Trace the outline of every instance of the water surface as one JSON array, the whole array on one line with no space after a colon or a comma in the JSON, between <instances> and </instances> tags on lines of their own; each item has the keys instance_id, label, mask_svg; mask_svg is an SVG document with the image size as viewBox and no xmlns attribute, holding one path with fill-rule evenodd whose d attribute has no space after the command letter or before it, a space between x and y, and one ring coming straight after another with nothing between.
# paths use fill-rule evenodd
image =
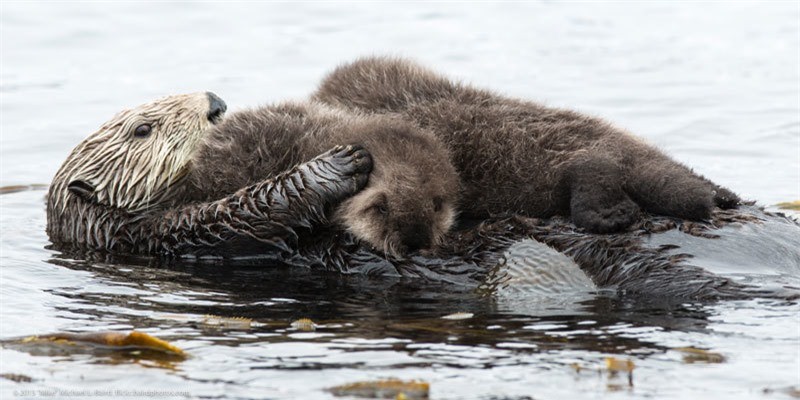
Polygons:
<instances>
[{"instance_id":1,"label":"water surface","mask_svg":"<svg viewBox=\"0 0 800 400\"><path fill-rule=\"evenodd\" d=\"M304 3L300 4L123 2L119 3L3 2L0 6L0 186L46 184L72 147L118 111L166 94L211 90L223 97L232 109L306 96L334 65L363 54L408 55L455 77L510 94L600 115L642 136L711 179L765 205L800 199L800 6L792 3L592 3L412 4ZM192 355L187 361L169 362L110 354L42 355L19 349L0 348L0 372L28 375L34 382L16 383L0 377L0 397L13 398L15 390L163 390L205 398L332 398L325 388L355 381L391 378L423 380L430 383L432 399L495 399L607 397L638 398L787 398L800 383L800 307L797 303L763 300L665 304L618 297L595 288L578 274L561 280L570 283L554 290L507 290L489 295L466 288L385 278L347 277L300 269L175 267L166 269L71 259L47 247L42 189L0 195L0 339L59 331L141 330L172 341ZM635 361L633 381L601 371L608 356ZM254 319L253 327L225 329L201 322L206 314ZM725 357L722 363L686 363L681 347L706 349ZM299 318L310 318L320 326L313 332L296 331L288 324ZM473 313L473 318L452 321L440 317L457 312Z\"/></svg>"}]
</instances>

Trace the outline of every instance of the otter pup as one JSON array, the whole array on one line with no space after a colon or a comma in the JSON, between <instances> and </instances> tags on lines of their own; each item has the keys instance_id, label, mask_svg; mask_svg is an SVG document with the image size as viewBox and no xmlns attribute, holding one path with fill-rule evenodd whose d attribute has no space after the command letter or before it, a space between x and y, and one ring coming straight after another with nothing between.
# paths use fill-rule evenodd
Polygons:
<instances>
[{"instance_id":1,"label":"otter pup","mask_svg":"<svg viewBox=\"0 0 800 400\"><path fill-rule=\"evenodd\" d=\"M461 211L463 215L481 218L493 214L512 212L538 217L569 214L576 225L592 232L603 233L622 230L638 219L640 207L648 212L692 220L708 219L714 206L731 209L741 201L734 193L709 181L636 137L602 120L573 111L551 108L532 102L505 97L492 92L453 82L427 69L406 60L371 56L339 67L326 77L312 98L343 109L399 115L433 132L447 144L462 180Z\"/></svg>"},{"instance_id":2,"label":"otter pup","mask_svg":"<svg viewBox=\"0 0 800 400\"><path fill-rule=\"evenodd\" d=\"M235 112L213 128L195 156L190 179L199 192L217 197L253 183L257 179L274 175L339 143L353 143L363 146L372 156L373 166L368 185L357 194L343 201L333 213L333 219L359 239L388 254L397 256L408 251L431 247L437 244L452 225L455 218L459 179L446 148L435 135L399 118L342 111L315 102L297 103L290 102Z\"/></svg>"},{"instance_id":3,"label":"otter pup","mask_svg":"<svg viewBox=\"0 0 800 400\"><path fill-rule=\"evenodd\" d=\"M209 129L220 121L226 109L225 103L211 92L166 97L120 113L83 141L73 150L56 174L47 194L47 233L55 245L63 249L146 255L239 257L254 254L288 258L296 250L299 232L321 222L326 208L337 204L366 185L372 165L369 154L359 146L337 146L321 155L290 170L251 180L251 184L209 196L191 185L189 178L195 154L207 139Z\"/></svg>"}]
</instances>

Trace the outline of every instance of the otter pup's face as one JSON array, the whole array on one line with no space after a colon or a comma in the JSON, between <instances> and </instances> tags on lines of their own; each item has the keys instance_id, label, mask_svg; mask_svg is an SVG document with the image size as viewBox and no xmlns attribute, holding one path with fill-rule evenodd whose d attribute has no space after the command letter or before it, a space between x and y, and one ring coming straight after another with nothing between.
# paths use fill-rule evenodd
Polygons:
<instances>
[{"instance_id":1,"label":"otter pup's face","mask_svg":"<svg viewBox=\"0 0 800 400\"><path fill-rule=\"evenodd\" d=\"M192 155L209 128L221 119L226 109L225 103L211 92L165 97L118 114L75 148L55 176L48 198L57 209L59 204L65 205L69 196L76 196L84 200L134 212L143 210L167 200L172 194L174 185L182 179L187 172Z\"/></svg>"},{"instance_id":2,"label":"otter pup's face","mask_svg":"<svg viewBox=\"0 0 800 400\"><path fill-rule=\"evenodd\" d=\"M336 213L337 219L355 236L387 254L397 257L409 251L428 248L438 245L454 223L457 212L458 177L448 160L433 163L435 168L420 168L420 165L387 163L375 158L375 164L368 186L356 195L342 203Z\"/></svg>"}]
</instances>

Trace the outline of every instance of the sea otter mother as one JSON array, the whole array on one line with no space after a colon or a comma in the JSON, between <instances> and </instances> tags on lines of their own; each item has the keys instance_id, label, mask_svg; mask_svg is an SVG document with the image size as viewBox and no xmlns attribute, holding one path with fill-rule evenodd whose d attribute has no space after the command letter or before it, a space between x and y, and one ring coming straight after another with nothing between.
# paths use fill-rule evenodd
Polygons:
<instances>
[{"instance_id":1,"label":"sea otter mother","mask_svg":"<svg viewBox=\"0 0 800 400\"><path fill-rule=\"evenodd\" d=\"M116 254L201 257L206 256L246 257L252 255L284 259L295 252L300 232L324 221L327 210L365 187L372 167L371 155L358 146L337 146L322 155L280 174L253 179L253 183L212 199L191 185L192 158L214 125L219 123L227 109L225 103L211 92L165 97L118 114L79 144L70 154L54 177L47 196L47 234L59 249Z\"/></svg>"}]
</instances>

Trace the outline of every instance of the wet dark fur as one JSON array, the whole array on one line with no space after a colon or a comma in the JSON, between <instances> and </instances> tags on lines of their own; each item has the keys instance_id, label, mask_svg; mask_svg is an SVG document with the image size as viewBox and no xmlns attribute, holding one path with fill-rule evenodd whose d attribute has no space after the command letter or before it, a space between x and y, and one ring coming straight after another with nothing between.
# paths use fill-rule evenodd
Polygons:
<instances>
[{"instance_id":1,"label":"wet dark fur","mask_svg":"<svg viewBox=\"0 0 800 400\"><path fill-rule=\"evenodd\" d=\"M452 232L436 253L419 254L403 259L385 259L343 237L324 235L304 238L299 252L285 261L288 265L308 266L350 274L385 275L482 287L490 294L494 289L489 275L506 262L506 249L518 240L535 239L568 256L601 288L613 288L625 295L672 301L770 297L792 299L800 298L800 288L786 287L760 288L712 273L692 261L695 255L680 252L680 246L651 246L648 241L652 236L680 231L689 240L703 241L716 240L716 234L726 232L747 241L753 240L754 236L775 234L777 242L770 242L770 248L785 252L787 248L771 247L778 243L790 246L800 245L799 236L789 237L786 232L752 229L765 221L787 227L789 232L800 232L800 224L780 214L772 214L751 206L744 206L739 209L727 210L715 209L709 222L690 222L670 217L651 216L632 226L629 232L606 235L587 234L570 222L559 218L541 219L516 216L489 219L471 228ZM795 252L786 256L800 261L800 254ZM750 225L749 229L740 229L743 225Z\"/></svg>"},{"instance_id":2,"label":"wet dark fur","mask_svg":"<svg viewBox=\"0 0 800 400\"><path fill-rule=\"evenodd\" d=\"M186 176L191 167L191 158L225 110L224 102L211 92L166 97L120 112L75 147L55 175L47 194L47 232L56 248L101 253L171 256L210 256L235 258L259 254L284 259L295 251L299 236L308 235L308 229L325 221L325 211L361 190L366 184L373 164L369 154L358 146L336 147L315 158L311 155L302 161L310 161L253 179L247 184L218 192L192 185Z\"/></svg>"},{"instance_id":3,"label":"wet dark fur","mask_svg":"<svg viewBox=\"0 0 800 400\"><path fill-rule=\"evenodd\" d=\"M462 180L461 213L478 218L511 212L534 217L570 215L577 226L599 233L619 231L631 226L640 216L640 209L651 213L695 220L708 220L714 206L728 208L739 204L739 199L734 193L711 182L628 133L602 120L572 111L546 107L537 103L505 97L495 93L454 82L406 60L375 57L362 59L342 66L326 77L313 97L317 100L346 109L401 115L434 132L447 144Z\"/></svg>"},{"instance_id":4,"label":"wet dark fur","mask_svg":"<svg viewBox=\"0 0 800 400\"><path fill-rule=\"evenodd\" d=\"M286 103L245 110L231 115L213 129L196 155L190 179L199 192L214 198L251 184L256 180L275 175L335 145L353 143L361 145L371 154L374 164L368 186L357 195L345 200L333 216L346 228L377 248L389 253L402 253L408 250L430 247L445 234L453 223L459 185L457 174L452 166L447 149L434 135L398 118L371 116L334 109L324 104L309 103Z\"/></svg>"},{"instance_id":5,"label":"wet dark fur","mask_svg":"<svg viewBox=\"0 0 800 400\"><path fill-rule=\"evenodd\" d=\"M47 231L55 247L71 257L127 262L135 255L195 256L197 262L255 264L261 267L278 264L325 269L347 274L390 275L432 281L475 287L490 284L486 277L505 262L505 250L517 240L534 238L571 257L601 287L613 287L624 293L653 298L688 299L744 298L759 296L798 298L798 289L766 291L714 274L694 264L691 254L675 253L675 246L649 246L649 237L679 231L708 242L725 231L733 243L766 245L773 237L781 247L771 247L784 259L799 261L797 223L748 206L728 211L715 210L710 223L695 223L667 217L648 217L625 233L610 235L588 235L572 224L557 218L498 217L448 234L438 252L414 252L401 259L388 258L381 252L365 247L333 226L322 223L327 211L364 187L373 162L363 149L337 148L274 178L260 175L259 163L296 162L289 153L263 154L270 159L242 158L255 164L241 164L229 148L223 157L195 158L196 173L175 184L179 190L167 201L151 204L144 210L127 210L106 205L94 196L69 191L60 174L50 187L47 204ZM235 150L250 154L253 149L270 150L261 144L262 136L248 136L255 142L234 141L245 148ZM209 176L211 169L199 165L204 161L211 163L231 163L224 176ZM753 229L768 222L786 227L783 231ZM174 262L172 257L147 258L148 263ZM162 123L183 123L168 114ZM299 117L284 122L298 123ZM220 178L242 179L230 182ZM62 208L58 199L66 199ZM297 132L290 128L281 132Z\"/></svg>"},{"instance_id":6,"label":"wet dark fur","mask_svg":"<svg viewBox=\"0 0 800 400\"><path fill-rule=\"evenodd\" d=\"M288 257L296 251L299 236L308 234L309 229L325 220L325 210L340 202L366 185L372 164L369 155L363 149L353 146L336 148L312 160L286 172L224 195L213 201L175 201L161 205L155 204L145 211L131 211L110 207L71 194L63 212L54 208L54 201L48 201L48 235L57 247L120 254L237 258L255 254L280 259Z\"/></svg>"}]
</instances>

